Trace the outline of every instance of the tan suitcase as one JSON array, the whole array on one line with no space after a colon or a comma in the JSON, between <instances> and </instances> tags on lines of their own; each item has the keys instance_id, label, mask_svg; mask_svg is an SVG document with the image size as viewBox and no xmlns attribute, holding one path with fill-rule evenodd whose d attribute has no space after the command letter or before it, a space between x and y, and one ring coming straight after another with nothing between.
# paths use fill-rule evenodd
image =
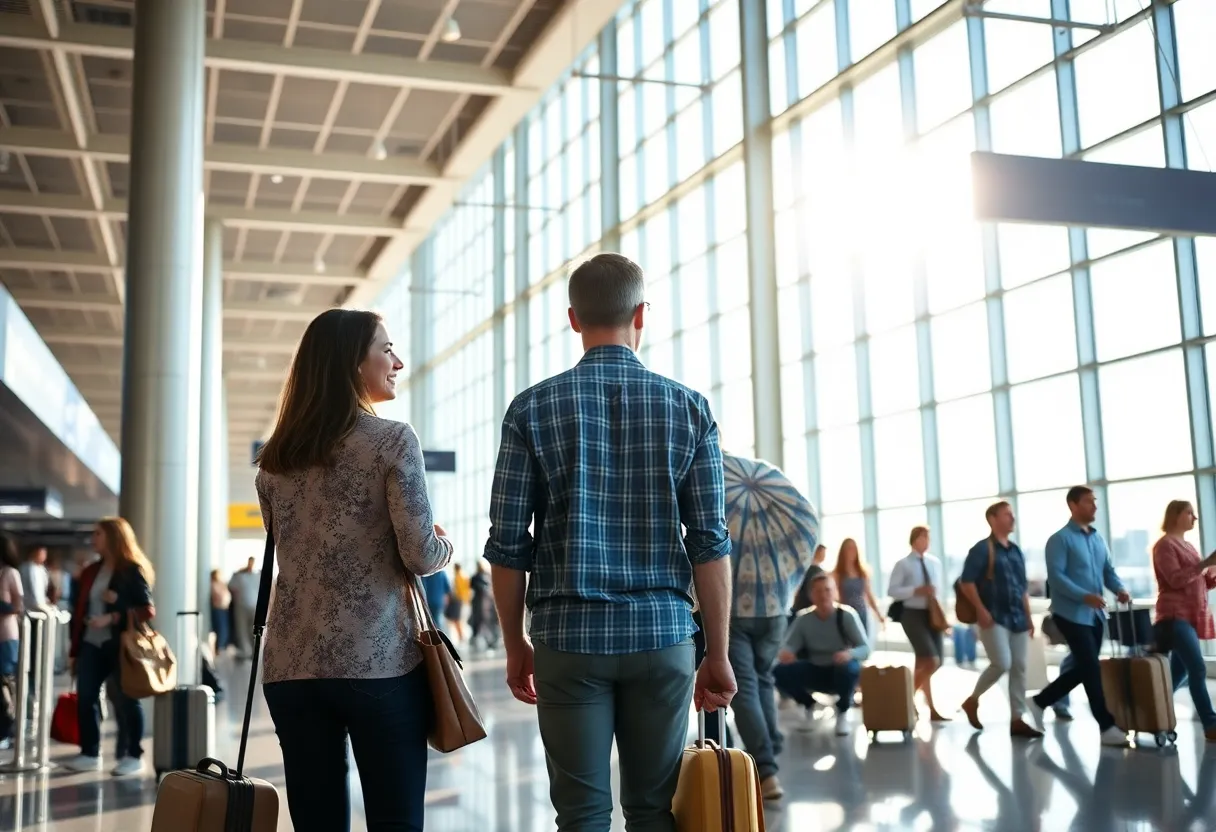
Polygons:
<instances>
[{"instance_id":1,"label":"tan suitcase","mask_svg":"<svg viewBox=\"0 0 1216 832\"><path fill-rule=\"evenodd\" d=\"M163 778L158 791L151 828L152 832L277 832L278 824L279 797L274 786L264 780L242 777L230 771L220 761L205 758L195 769L172 771Z\"/></svg>"},{"instance_id":2,"label":"tan suitcase","mask_svg":"<svg viewBox=\"0 0 1216 832\"><path fill-rule=\"evenodd\" d=\"M742 750L722 748L712 741L705 741L704 712L699 714L699 736L696 744L684 750L677 789L672 805L677 832L765 832L764 813L758 772L753 757ZM720 737L726 734L724 718Z\"/></svg>"},{"instance_id":3,"label":"tan suitcase","mask_svg":"<svg viewBox=\"0 0 1216 832\"><path fill-rule=\"evenodd\" d=\"M243 776L254 696L260 664L260 656L271 588L274 560L274 537L268 533L254 621L252 658L236 768L230 770L224 763L209 757L198 762L195 768L170 772L161 780L154 809L151 832L278 832L279 797L274 787L266 781Z\"/></svg>"},{"instance_id":4,"label":"tan suitcase","mask_svg":"<svg viewBox=\"0 0 1216 832\"><path fill-rule=\"evenodd\" d=\"M1152 733L1158 746L1175 742L1177 738L1172 679L1168 658L1163 655L1148 655L1126 658L1103 658L1100 663L1103 692L1107 707L1119 728L1129 733Z\"/></svg>"},{"instance_id":5,"label":"tan suitcase","mask_svg":"<svg viewBox=\"0 0 1216 832\"><path fill-rule=\"evenodd\" d=\"M911 669L905 666L866 666L861 669L860 684L862 695L862 715L865 729L874 741L879 731L900 731L906 740L910 739L916 722L916 713L913 697L913 677Z\"/></svg>"}]
</instances>

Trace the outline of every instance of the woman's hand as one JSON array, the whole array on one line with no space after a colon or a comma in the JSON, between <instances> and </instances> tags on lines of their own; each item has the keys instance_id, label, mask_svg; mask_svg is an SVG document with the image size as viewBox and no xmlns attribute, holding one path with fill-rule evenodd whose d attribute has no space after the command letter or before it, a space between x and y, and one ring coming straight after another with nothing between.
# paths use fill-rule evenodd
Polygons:
<instances>
[{"instance_id":1,"label":"woman's hand","mask_svg":"<svg viewBox=\"0 0 1216 832\"><path fill-rule=\"evenodd\" d=\"M113 622L112 616L108 614L103 614L90 617L88 624L91 629L103 629L112 626Z\"/></svg>"},{"instance_id":2,"label":"woman's hand","mask_svg":"<svg viewBox=\"0 0 1216 832\"><path fill-rule=\"evenodd\" d=\"M117 602L118 596L116 592L111 589L107 589L102 596L103 601L108 604L113 604Z\"/></svg>"}]
</instances>

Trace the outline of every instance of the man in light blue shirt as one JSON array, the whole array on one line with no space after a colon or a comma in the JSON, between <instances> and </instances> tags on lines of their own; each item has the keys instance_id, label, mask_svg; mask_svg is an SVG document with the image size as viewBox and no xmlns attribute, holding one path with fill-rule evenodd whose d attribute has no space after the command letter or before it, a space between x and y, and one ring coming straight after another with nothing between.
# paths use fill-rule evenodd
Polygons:
<instances>
[{"instance_id":1,"label":"man in light blue shirt","mask_svg":"<svg viewBox=\"0 0 1216 832\"><path fill-rule=\"evenodd\" d=\"M1071 521L1048 539L1046 550L1048 579L1051 589L1051 613L1071 651L1073 665L1063 671L1050 685L1031 700L1031 710L1041 728L1044 709L1054 705L1079 684L1083 686L1100 730L1102 745L1120 746L1126 744L1126 734L1116 727L1113 718L1107 709L1102 688L1099 657L1106 621L1104 589L1113 592L1121 603L1131 599L1112 566L1106 542L1092 525L1096 516L1097 504L1093 491L1083 485L1069 489L1066 499L1071 513Z\"/></svg>"}]
</instances>

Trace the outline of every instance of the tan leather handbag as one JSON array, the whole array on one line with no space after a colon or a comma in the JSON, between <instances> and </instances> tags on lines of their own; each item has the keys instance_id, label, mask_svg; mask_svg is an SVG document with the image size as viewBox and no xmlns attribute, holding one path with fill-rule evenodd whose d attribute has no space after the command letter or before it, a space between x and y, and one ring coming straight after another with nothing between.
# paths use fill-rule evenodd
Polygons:
<instances>
[{"instance_id":1,"label":"tan leather handbag","mask_svg":"<svg viewBox=\"0 0 1216 832\"><path fill-rule=\"evenodd\" d=\"M136 625L134 611L128 611L128 628L121 633L119 655L120 683L124 694L135 699L142 699L174 690L177 682L176 659L166 639L145 622Z\"/></svg>"},{"instance_id":2,"label":"tan leather handbag","mask_svg":"<svg viewBox=\"0 0 1216 832\"><path fill-rule=\"evenodd\" d=\"M482 717L463 677L461 658L448 638L434 623L429 607L421 593L418 579L411 574L407 579L407 593L416 629L416 640L422 655L433 703L433 722L428 741L430 746L440 752L451 752L485 738L487 734Z\"/></svg>"}]
</instances>

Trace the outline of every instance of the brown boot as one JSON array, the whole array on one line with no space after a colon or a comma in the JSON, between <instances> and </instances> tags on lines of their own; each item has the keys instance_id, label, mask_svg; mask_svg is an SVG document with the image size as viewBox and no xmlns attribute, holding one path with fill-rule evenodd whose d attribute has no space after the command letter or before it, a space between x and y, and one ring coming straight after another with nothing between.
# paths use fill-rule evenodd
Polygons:
<instances>
[{"instance_id":1,"label":"brown boot","mask_svg":"<svg viewBox=\"0 0 1216 832\"><path fill-rule=\"evenodd\" d=\"M1044 736L1042 732L1025 722L1021 717L1012 721L1010 725L1010 736L1017 738L1037 739Z\"/></svg>"},{"instance_id":2,"label":"brown boot","mask_svg":"<svg viewBox=\"0 0 1216 832\"><path fill-rule=\"evenodd\" d=\"M982 731L984 727L978 718L978 700L973 698L967 698L961 705L960 709L965 715L971 727L978 731Z\"/></svg>"}]
</instances>

